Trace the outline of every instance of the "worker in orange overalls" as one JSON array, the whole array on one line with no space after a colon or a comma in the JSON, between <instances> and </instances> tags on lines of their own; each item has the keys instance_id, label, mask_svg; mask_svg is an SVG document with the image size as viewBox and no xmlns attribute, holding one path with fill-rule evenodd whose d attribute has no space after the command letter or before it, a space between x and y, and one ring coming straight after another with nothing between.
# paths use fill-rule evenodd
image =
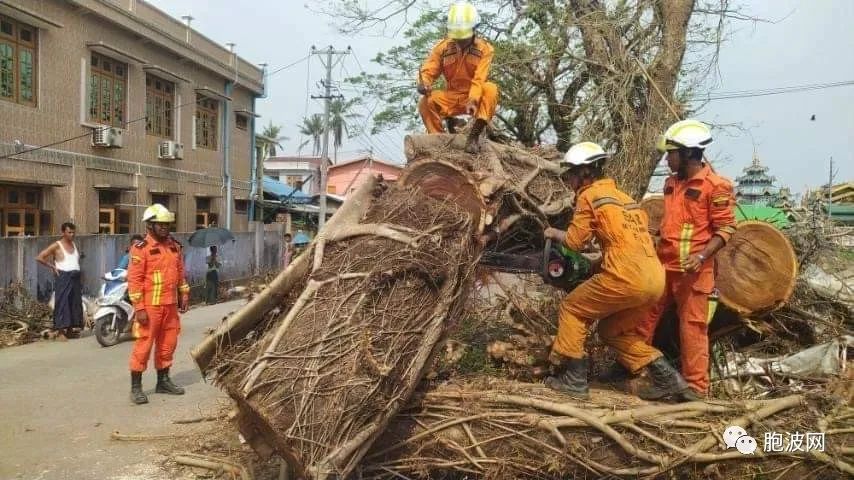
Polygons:
<instances>
[{"instance_id":1,"label":"worker in orange overalls","mask_svg":"<svg viewBox=\"0 0 854 480\"><path fill-rule=\"evenodd\" d=\"M176 216L160 204L153 204L145 210L142 221L146 223L148 233L144 240L138 242L131 248L128 275L128 292L135 309L134 335L136 340L129 362L131 374L131 401L136 404L148 403L148 399L142 389L142 373L146 369L152 348L155 347L154 363L157 370L157 382L155 392L177 395L184 394L184 389L174 384L169 376L169 369L172 364L180 329L179 310L182 314L188 310L190 289L185 279L181 245L170 234L169 229Z\"/></svg>"},{"instance_id":2,"label":"worker in orange overalls","mask_svg":"<svg viewBox=\"0 0 854 480\"><path fill-rule=\"evenodd\" d=\"M733 208L735 203L731 182L715 174L703 160L704 150L713 140L708 126L696 120L684 120L671 125L659 140L658 149L665 153L669 168L675 173L666 180L664 190L664 213L660 227L659 257L666 270L666 284L664 297L649 311L638 331L651 343L661 315L668 306L675 302L679 319L680 354L682 374L697 396L706 396L709 385L709 352L708 327L717 305L715 290L713 257L725 244L735 231L736 225Z\"/></svg>"},{"instance_id":3,"label":"worker in orange overalls","mask_svg":"<svg viewBox=\"0 0 854 480\"><path fill-rule=\"evenodd\" d=\"M582 250L595 237L603 251L602 269L566 296L560 306L558 333L552 348L551 361L557 366L555 375L546 379L547 386L579 398L588 398L588 360L584 347L588 326L598 320L598 333L601 340L616 351L618 361L630 372L647 371L652 383L639 391L641 398L682 400L682 393L690 389L684 379L664 358L661 352L649 345L637 331L637 326L646 311L657 302L664 290L664 270L656 255L648 230L646 214L632 198L618 189L613 179L603 177L603 166L608 156L598 144L584 141L571 147L561 163L569 167L565 174L570 187L576 192L576 204L572 222L566 232L553 228L546 229L544 236L577 251Z\"/></svg>"},{"instance_id":4,"label":"worker in orange overalls","mask_svg":"<svg viewBox=\"0 0 854 480\"><path fill-rule=\"evenodd\" d=\"M478 140L485 127L495 114L498 102L498 86L487 79L495 49L486 40L476 37L474 29L478 22L478 12L470 2L459 2L451 5L447 21L448 37L434 47L419 71L417 89L423 96L417 106L429 134L444 132L442 119L448 119L450 128L454 134L450 117L465 113L476 119L466 140L465 151L475 155L479 150ZM447 86L445 90L433 90L433 85L441 73Z\"/></svg>"}]
</instances>

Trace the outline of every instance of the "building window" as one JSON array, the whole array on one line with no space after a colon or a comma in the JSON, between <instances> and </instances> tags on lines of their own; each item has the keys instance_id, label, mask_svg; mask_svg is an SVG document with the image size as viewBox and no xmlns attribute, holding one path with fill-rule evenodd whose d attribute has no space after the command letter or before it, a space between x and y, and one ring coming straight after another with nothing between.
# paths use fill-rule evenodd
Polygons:
<instances>
[{"instance_id":1,"label":"building window","mask_svg":"<svg viewBox=\"0 0 854 480\"><path fill-rule=\"evenodd\" d=\"M159 78L151 75L146 75L146 133L152 135L168 139L172 139L173 133L174 104L175 88L174 83Z\"/></svg>"},{"instance_id":2,"label":"building window","mask_svg":"<svg viewBox=\"0 0 854 480\"><path fill-rule=\"evenodd\" d=\"M197 103L195 125L195 143L197 147L213 150L217 150L218 136L218 111L219 103L218 101L202 95L197 95Z\"/></svg>"},{"instance_id":3,"label":"building window","mask_svg":"<svg viewBox=\"0 0 854 480\"><path fill-rule=\"evenodd\" d=\"M234 199L234 209L235 213L244 214L248 213L249 200L240 200Z\"/></svg>"},{"instance_id":4,"label":"building window","mask_svg":"<svg viewBox=\"0 0 854 480\"><path fill-rule=\"evenodd\" d=\"M131 221L131 211L119 208L120 192L116 190L98 190L99 201L98 222L98 234L125 234L130 233Z\"/></svg>"},{"instance_id":5,"label":"building window","mask_svg":"<svg viewBox=\"0 0 854 480\"><path fill-rule=\"evenodd\" d=\"M91 54L89 96L89 120L94 123L123 128L125 120L125 111L127 76L127 66L108 57L103 56L96 53Z\"/></svg>"},{"instance_id":6,"label":"building window","mask_svg":"<svg viewBox=\"0 0 854 480\"><path fill-rule=\"evenodd\" d=\"M240 114L236 114L235 121L236 127L241 130L247 130L248 128L248 117L244 115Z\"/></svg>"},{"instance_id":7,"label":"building window","mask_svg":"<svg viewBox=\"0 0 854 480\"><path fill-rule=\"evenodd\" d=\"M37 44L37 28L17 21L5 16L0 15L0 98L23 105L36 106L36 98L37 64L36 60Z\"/></svg>"},{"instance_id":8,"label":"building window","mask_svg":"<svg viewBox=\"0 0 854 480\"><path fill-rule=\"evenodd\" d=\"M196 199L196 229L212 227L217 225L218 215L211 212L211 206L212 202L210 197L200 197Z\"/></svg>"},{"instance_id":9,"label":"building window","mask_svg":"<svg viewBox=\"0 0 854 480\"><path fill-rule=\"evenodd\" d=\"M303 177L299 175L287 175L285 178L285 183L289 186L298 190L302 188L303 181Z\"/></svg>"},{"instance_id":10,"label":"building window","mask_svg":"<svg viewBox=\"0 0 854 480\"><path fill-rule=\"evenodd\" d=\"M25 236L48 235L52 233L51 212L41 211L41 200L42 192L40 188L31 187L7 186L0 185L0 236Z\"/></svg>"}]
</instances>

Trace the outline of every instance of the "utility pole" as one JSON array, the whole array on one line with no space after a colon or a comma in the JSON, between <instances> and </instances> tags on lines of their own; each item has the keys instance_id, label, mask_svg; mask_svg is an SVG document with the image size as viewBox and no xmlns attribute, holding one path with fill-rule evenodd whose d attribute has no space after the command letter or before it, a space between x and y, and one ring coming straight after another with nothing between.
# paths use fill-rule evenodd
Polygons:
<instances>
[{"instance_id":1,"label":"utility pole","mask_svg":"<svg viewBox=\"0 0 854 480\"><path fill-rule=\"evenodd\" d=\"M836 174L834 171L834 163L833 158L831 155L830 160L829 177L827 199L828 199L827 208L828 221L830 222L832 217L832 200L833 184Z\"/></svg>"},{"instance_id":2,"label":"utility pole","mask_svg":"<svg viewBox=\"0 0 854 480\"><path fill-rule=\"evenodd\" d=\"M337 65L337 61L333 64L333 56L338 56L339 60L352 51L349 45L346 51L335 50L331 45L325 51L318 51L313 45L311 48L312 55L325 55L326 59L324 63L322 56L321 61L324 65L326 69L326 78L324 83L325 91L324 95L320 96L310 96L314 99L324 99L324 122L323 141L321 161L319 216L318 221L318 231L325 225L327 205L328 163L330 119L330 108L331 100L335 98L343 98L339 95L333 96L331 91L332 85L332 69Z\"/></svg>"}]
</instances>

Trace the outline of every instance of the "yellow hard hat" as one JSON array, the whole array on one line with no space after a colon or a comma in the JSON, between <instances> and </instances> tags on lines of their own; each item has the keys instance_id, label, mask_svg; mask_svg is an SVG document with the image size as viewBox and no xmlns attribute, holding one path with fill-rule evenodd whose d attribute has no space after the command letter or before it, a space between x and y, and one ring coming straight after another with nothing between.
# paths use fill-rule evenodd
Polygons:
<instances>
[{"instance_id":1,"label":"yellow hard hat","mask_svg":"<svg viewBox=\"0 0 854 480\"><path fill-rule=\"evenodd\" d=\"M668 128L663 135L659 137L656 147L659 151L664 152L686 148L696 148L705 149L712 141L711 130L707 125L699 121L691 119L687 119L675 123Z\"/></svg>"},{"instance_id":2,"label":"yellow hard hat","mask_svg":"<svg viewBox=\"0 0 854 480\"><path fill-rule=\"evenodd\" d=\"M455 3L450 6L447 24L448 38L456 40L464 40L470 38L474 35L474 29L479 21L479 16L476 7L470 3L465 1Z\"/></svg>"},{"instance_id":3,"label":"yellow hard hat","mask_svg":"<svg viewBox=\"0 0 854 480\"><path fill-rule=\"evenodd\" d=\"M593 142L586 141L573 145L566 153L559 164L564 167L573 167L592 164L609 156L601 146Z\"/></svg>"},{"instance_id":4,"label":"yellow hard hat","mask_svg":"<svg viewBox=\"0 0 854 480\"><path fill-rule=\"evenodd\" d=\"M142 222L161 223L171 223L175 222L175 217L174 213L169 211L166 207L159 203L155 203L148 207L144 212L142 218Z\"/></svg>"}]
</instances>

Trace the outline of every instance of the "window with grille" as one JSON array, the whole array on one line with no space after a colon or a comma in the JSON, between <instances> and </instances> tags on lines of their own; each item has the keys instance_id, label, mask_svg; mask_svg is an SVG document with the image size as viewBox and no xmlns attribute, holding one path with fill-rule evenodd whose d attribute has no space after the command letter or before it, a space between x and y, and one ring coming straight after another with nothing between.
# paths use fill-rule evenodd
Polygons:
<instances>
[{"instance_id":1,"label":"window with grille","mask_svg":"<svg viewBox=\"0 0 854 480\"><path fill-rule=\"evenodd\" d=\"M0 15L0 99L30 106L36 106L37 60L36 62L38 32L36 28L4 16Z\"/></svg>"},{"instance_id":2,"label":"window with grille","mask_svg":"<svg viewBox=\"0 0 854 480\"><path fill-rule=\"evenodd\" d=\"M202 95L197 95L195 129L195 143L197 147L213 150L217 150L218 138L218 113L219 101L210 98Z\"/></svg>"},{"instance_id":3,"label":"window with grille","mask_svg":"<svg viewBox=\"0 0 854 480\"><path fill-rule=\"evenodd\" d=\"M237 213L244 214L248 212L249 202L248 200L239 200L235 199L234 202L234 209L235 213Z\"/></svg>"},{"instance_id":4,"label":"window with grille","mask_svg":"<svg viewBox=\"0 0 854 480\"><path fill-rule=\"evenodd\" d=\"M120 192L115 190L98 190L99 205L98 218L98 234L112 234L119 233L117 226L117 211L116 206L119 202L120 196Z\"/></svg>"},{"instance_id":5,"label":"window with grille","mask_svg":"<svg viewBox=\"0 0 854 480\"><path fill-rule=\"evenodd\" d=\"M175 84L152 75L146 75L146 133L150 135L156 136L172 140L173 134L174 103L175 91Z\"/></svg>"},{"instance_id":6,"label":"window with grille","mask_svg":"<svg viewBox=\"0 0 854 480\"><path fill-rule=\"evenodd\" d=\"M92 53L90 67L89 102L89 121L99 124L123 128L125 120L127 73L127 65L96 53Z\"/></svg>"}]
</instances>

